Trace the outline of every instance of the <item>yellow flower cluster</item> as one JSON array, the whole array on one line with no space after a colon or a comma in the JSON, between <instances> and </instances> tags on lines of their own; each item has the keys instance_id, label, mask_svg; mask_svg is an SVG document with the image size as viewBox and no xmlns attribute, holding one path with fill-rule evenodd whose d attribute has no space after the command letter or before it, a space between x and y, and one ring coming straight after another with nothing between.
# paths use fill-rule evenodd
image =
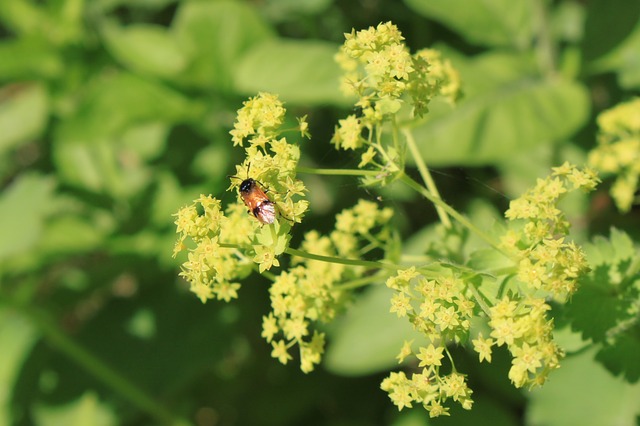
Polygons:
<instances>
[{"instance_id":1,"label":"yellow flower cluster","mask_svg":"<svg viewBox=\"0 0 640 426\"><path fill-rule=\"evenodd\" d=\"M426 336L431 343L426 347L420 347L416 354L411 347L412 342L405 342L398 357L400 363L413 354L419 361L418 367L423 369L408 379L404 373L393 373L383 381L381 388L389 393L390 398L399 408L410 407L413 402L421 403L429 412L431 417L448 414L448 408L443 405L449 397L458 402L466 409L470 409L473 402L471 398L472 391L468 388L463 375L455 372L446 376L440 376L441 360L446 349L447 342L455 341L459 342L467 339L475 305L466 295L466 286L464 282L452 274L442 275L431 281L422 275L412 266L387 279L386 285L396 292L392 298L390 311L400 317L407 317L415 329Z\"/></svg>"},{"instance_id":2,"label":"yellow flower cluster","mask_svg":"<svg viewBox=\"0 0 640 426\"><path fill-rule=\"evenodd\" d=\"M237 188L244 179L251 178L258 182L268 194L271 201L275 203L280 216L292 222L300 222L309 205L307 199L294 200L294 196L303 196L306 190L304 183L296 177L296 169L300 156L300 149L297 144L289 143L281 134L280 126L282 125L286 111L282 103L276 95L261 92L255 97L249 99L238 112L237 120L231 133L234 144L243 145L247 140L246 159L242 164L236 166L236 174L231 183L231 188ZM307 124L303 118L299 118L298 130L307 135Z\"/></svg>"},{"instance_id":3,"label":"yellow flower cluster","mask_svg":"<svg viewBox=\"0 0 640 426\"><path fill-rule=\"evenodd\" d=\"M525 221L521 228L510 229L502 238L502 245L517 258L520 259L518 267L518 280L533 289L542 289L557 298L561 298L571 295L576 289L577 280L588 268L584 253L575 243L565 241L570 226L563 213L558 207L558 203L564 194L577 189L592 191L598 183L597 175L590 169L581 170L566 162L562 166L554 168L551 176L538 180L536 186L519 198L512 201L509 208L505 213L506 218L512 221L519 220Z\"/></svg>"},{"instance_id":4,"label":"yellow flower cluster","mask_svg":"<svg viewBox=\"0 0 640 426\"><path fill-rule=\"evenodd\" d=\"M441 363L443 347L435 348L432 344L427 348L421 348L420 357L421 361L420 365L424 367L419 373L413 373L410 379L404 372L393 372L381 382L381 389L387 392L392 402L401 410L406 407L411 408L414 403L422 404L432 418L444 415L449 415L449 408L444 405L448 399L459 402L463 409L470 410L473 404L471 397L473 392L467 385L465 376L455 371L447 375L441 376L439 370Z\"/></svg>"},{"instance_id":5,"label":"yellow flower cluster","mask_svg":"<svg viewBox=\"0 0 640 426\"><path fill-rule=\"evenodd\" d=\"M349 293L336 285L361 276L364 270L363 266L352 265L294 257L294 266L277 276L269 291L271 300L272 312L263 318L263 330L262 335L273 347L272 355L285 365L292 357L287 351L297 344L300 351L301 370L306 373L312 371L320 361L324 348L324 333L314 332L309 340L311 322L330 322L343 306ZM367 253L371 244L381 247L390 239L386 225L392 215L391 209L379 209L375 203L361 200L352 209L346 209L337 215L336 228L329 236L324 236L314 230L306 234L301 249L312 256L339 259L358 259Z\"/></svg>"},{"instance_id":6,"label":"yellow flower cluster","mask_svg":"<svg viewBox=\"0 0 640 426\"><path fill-rule=\"evenodd\" d=\"M251 178L255 180L261 195L274 203L277 219L274 224L266 226L249 212L240 193L237 202L231 205L223 212L220 201L210 196L202 195L191 204L180 209L175 222L179 236L174 249L174 257L184 250L188 251L187 259L182 265L181 275L190 283L190 288L203 303L212 298L227 301L237 297L237 291L241 285L235 281L249 274L253 264L258 264L260 273L280 264L276 256L283 253L288 245L290 237L288 233L293 223L300 221L308 207L308 201L292 198L303 195L306 189L302 181L296 179L296 168L300 155L299 146L287 142L286 138L281 137L279 128L284 120L285 108L275 95L261 93L255 97L248 100L238 112L237 120L231 134L235 145L249 144L246 148L247 157L242 164L236 166L236 175L232 179L230 189L237 187L246 179ZM303 134L308 134L305 119L298 119L299 129ZM196 247L189 247L186 240L191 240Z\"/></svg>"},{"instance_id":7,"label":"yellow flower cluster","mask_svg":"<svg viewBox=\"0 0 640 426\"><path fill-rule=\"evenodd\" d=\"M190 290L204 303L209 299L216 298L227 302L237 297L237 291L241 286L236 280L243 276L252 261L240 255L240 251L227 245L250 245L250 232L253 228L252 220L243 209L231 207L225 216L221 210L220 201L210 196L201 195L193 204L183 207L175 214L177 231L180 235L174 247L174 258L183 250L188 249L188 258L182 265L180 276L190 283ZM185 243L188 238L196 244L196 248L188 248ZM221 240L228 246L223 247Z\"/></svg>"},{"instance_id":8,"label":"yellow flower cluster","mask_svg":"<svg viewBox=\"0 0 640 426\"><path fill-rule=\"evenodd\" d=\"M358 167L362 168L369 165L380 170L381 174L363 180L364 184L384 183L404 168L403 148L383 142L381 136L383 122L394 122L403 105L408 101L414 116L423 116L432 97L440 95L454 102L460 95L460 79L456 70L436 50L424 49L412 55L404 43L404 39L397 27L389 22L363 30L345 34L345 42L336 56L336 60L344 71L341 86L346 95L357 97L356 108L359 112L348 116L338 122L331 141L337 149L352 150L366 147Z\"/></svg>"},{"instance_id":9,"label":"yellow flower cluster","mask_svg":"<svg viewBox=\"0 0 640 426\"><path fill-rule=\"evenodd\" d=\"M345 42L336 56L336 60L345 72L342 81L341 88L346 95L356 95L359 100L356 106L362 108L362 121L368 125L379 124L386 116L398 112L402 104L401 97L406 94L410 96L415 115L421 115L427 111L427 106L431 98L441 94L454 102L460 95L460 78L449 62L442 59L439 52L431 49L423 49L412 56L403 42L404 38L396 26L389 21L364 30L345 34Z\"/></svg>"},{"instance_id":10,"label":"yellow flower cluster","mask_svg":"<svg viewBox=\"0 0 640 426\"><path fill-rule=\"evenodd\" d=\"M520 387L527 385L531 387L542 385L552 370L558 368L563 352L552 339L553 321L547 319L546 313L550 308L543 297L547 295L562 300L573 294L577 288L578 279L589 270L584 251L573 242L566 241L570 226L558 204L562 197L574 190L592 191L598 183L597 175L590 169L580 169L565 162L562 166L554 168L551 176L538 180L535 186L518 199L512 201L504 216L514 225L502 238L502 247L516 259L518 291L497 301L488 309L490 333L490 338L485 339L481 334L472 343L481 360L491 361L491 347L506 345L513 358L509 376L515 386Z\"/></svg>"},{"instance_id":11,"label":"yellow flower cluster","mask_svg":"<svg viewBox=\"0 0 640 426\"><path fill-rule=\"evenodd\" d=\"M509 377L513 384L517 387L529 386L534 387L542 385L551 371L559 367L559 361L564 355L563 351L552 341L553 322L546 319L546 312L552 308L541 298L527 298L520 300L515 300L505 297L490 308L490 318L489 325L492 330L489 339L483 339L481 333L473 342L474 348L478 353L481 361L485 359L491 362L491 347L506 345L513 357Z\"/></svg>"},{"instance_id":12,"label":"yellow flower cluster","mask_svg":"<svg viewBox=\"0 0 640 426\"><path fill-rule=\"evenodd\" d=\"M612 196L618 208L624 212L628 212L634 201L634 194L637 190L640 176L640 98L624 103L601 113L598 118L598 124L600 131L598 146L589 153L589 164L606 175L612 174L617 175L616 179L610 190Z\"/></svg>"}]
</instances>

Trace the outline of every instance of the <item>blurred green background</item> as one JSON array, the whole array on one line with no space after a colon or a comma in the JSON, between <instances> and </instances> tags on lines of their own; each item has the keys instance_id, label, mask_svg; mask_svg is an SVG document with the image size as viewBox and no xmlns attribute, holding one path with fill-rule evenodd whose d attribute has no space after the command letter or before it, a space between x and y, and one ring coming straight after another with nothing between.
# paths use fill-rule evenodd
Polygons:
<instances>
[{"instance_id":1,"label":"blurred green background","mask_svg":"<svg viewBox=\"0 0 640 426\"><path fill-rule=\"evenodd\" d=\"M313 167L355 167L359 156L334 152L329 142L335 123L353 109L338 91L339 70L332 59L346 32L391 20L398 25L411 49L440 48L461 72L465 96L456 109L434 101L431 113L414 127L414 134L447 202L479 220L497 217L513 197L566 158L582 165L586 151L596 145L596 115L640 91L640 3L636 0L553 1L549 0L210 0L0 0L0 425L143 425L179 423L200 425L484 425L634 425L640 412L640 386L616 377L595 361L593 350L571 355L542 391L515 391L508 382L509 357L499 351L493 364L480 366L474 354L457 349L474 390L475 409L433 422L421 408L398 413L379 386L401 345L404 329L388 312L388 294L379 289L365 293L352 311L327 330L331 337L325 365L305 377L295 364L285 367L270 358L270 346L260 338L261 317L269 311L267 280L254 276L244 282L238 302L201 304L178 278L178 262L171 258L175 232L171 214L203 192L230 201L237 195L224 191L243 150L232 148L228 133L243 100L261 90L280 94L292 117L308 114L313 138L302 142L302 165ZM301 176L310 189L311 211L293 239L294 246L306 229L331 230L334 214L358 198L381 199L396 210L395 222L410 247L420 246L436 216L422 201L399 189L362 190L353 179ZM583 240L616 224L637 239L638 210L619 217L608 198L605 185L593 198L572 204L570 215L581 220L575 232ZM561 328L557 339L570 351L582 347L578 337Z\"/></svg>"}]
</instances>

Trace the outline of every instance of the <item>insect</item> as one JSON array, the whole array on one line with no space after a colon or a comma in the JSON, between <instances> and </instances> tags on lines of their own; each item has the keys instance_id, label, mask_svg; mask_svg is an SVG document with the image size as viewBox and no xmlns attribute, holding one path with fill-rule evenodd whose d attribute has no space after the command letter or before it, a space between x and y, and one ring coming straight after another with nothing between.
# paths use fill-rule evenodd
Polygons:
<instances>
[{"instance_id":1,"label":"insect","mask_svg":"<svg viewBox=\"0 0 640 426\"><path fill-rule=\"evenodd\" d=\"M257 181L249 177L248 178L250 165L248 163L247 170L247 178L245 179L235 176L228 176L231 178L241 180L240 187L240 194L243 201L249 210L249 213L253 215L257 220L263 224L270 224L274 223L276 215L276 206L268 197L261 187L262 185Z\"/></svg>"},{"instance_id":2,"label":"insect","mask_svg":"<svg viewBox=\"0 0 640 426\"><path fill-rule=\"evenodd\" d=\"M250 213L254 215L258 221L264 224L270 224L274 223L276 215L276 210L275 205L268 197L264 191L260 188L260 184L255 180L251 178L246 178L240 184L240 193L242 198Z\"/></svg>"}]
</instances>

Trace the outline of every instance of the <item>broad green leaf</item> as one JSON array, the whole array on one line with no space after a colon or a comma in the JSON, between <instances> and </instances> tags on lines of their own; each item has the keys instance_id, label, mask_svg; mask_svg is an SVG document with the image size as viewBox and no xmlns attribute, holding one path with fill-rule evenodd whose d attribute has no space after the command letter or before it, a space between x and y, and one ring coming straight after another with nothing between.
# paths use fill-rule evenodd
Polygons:
<instances>
[{"instance_id":1,"label":"broad green leaf","mask_svg":"<svg viewBox=\"0 0 640 426\"><path fill-rule=\"evenodd\" d=\"M272 37L272 31L252 7L244 2L222 0L213 2L192 1L182 2L174 20L173 29L181 46L192 60L182 76L186 84L210 90L215 89L229 91L232 86L232 78L236 71L238 61L243 53L256 44Z\"/></svg>"},{"instance_id":2,"label":"broad green leaf","mask_svg":"<svg viewBox=\"0 0 640 426\"><path fill-rule=\"evenodd\" d=\"M619 45L587 65L591 73L601 73L609 71L617 73L620 85L627 89L640 88L640 55L637 54L640 50L640 21L631 34Z\"/></svg>"},{"instance_id":3,"label":"broad green leaf","mask_svg":"<svg viewBox=\"0 0 640 426\"><path fill-rule=\"evenodd\" d=\"M617 376L623 376L627 382L638 384L640 377L640 362L638 362L638 357L640 353L640 338L638 330L637 322L634 331L616 336L615 340L611 344L604 347L597 353L596 360L600 362L612 373Z\"/></svg>"},{"instance_id":4,"label":"broad green leaf","mask_svg":"<svg viewBox=\"0 0 640 426\"><path fill-rule=\"evenodd\" d=\"M173 123L184 121L197 116L200 112L200 106L186 97L181 93L157 82L134 74L124 72L110 75L96 82L87 88L82 101L76 109L76 115L66 118L61 128L66 131L68 127L75 128L82 128L85 133L84 137L100 137L116 135L133 125L158 122Z\"/></svg>"},{"instance_id":5,"label":"broad green leaf","mask_svg":"<svg viewBox=\"0 0 640 426\"><path fill-rule=\"evenodd\" d=\"M249 51L241 60L234 80L237 90L244 94L251 95L261 91L276 93L285 101L303 104L346 104L347 101L339 89L339 78L342 72L333 58L338 49L338 45L316 41L275 40L260 44Z\"/></svg>"},{"instance_id":6,"label":"broad green leaf","mask_svg":"<svg viewBox=\"0 0 640 426\"><path fill-rule=\"evenodd\" d=\"M52 218L48 221L41 240L38 245L39 250L52 256L62 256L77 253L86 253L102 246L104 235L104 230L102 230L93 223L89 222L86 218L68 214L66 215Z\"/></svg>"},{"instance_id":7,"label":"broad green leaf","mask_svg":"<svg viewBox=\"0 0 640 426\"><path fill-rule=\"evenodd\" d=\"M128 128L122 135L121 142L121 146L126 148L131 155L136 157L131 160L136 160L140 159L147 160L151 160L155 159L163 153L165 149L168 135L170 130L168 125L163 122L148 122Z\"/></svg>"},{"instance_id":8,"label":"broad green leaf","mask_svg":"<svg viewBox=\"0 0 640 426\"><path fill-rule=\"evenodd\" d=\"M582 48L584 60L588 62L605 55L617 47L629 36L640 21L640 2L636 1L622 0L590 0L587 4L587 13L585 25L585 33L582 42Z\"/></svg>"},{"instance_id":9,"label":"broad green leaf","mask_svg":"<svg viewBox=\"0 0 640 426\"><path fill-rule=\"evenodd\" d=\"M398 366L397 356L405 340L415 339L416 348L422 342L426 342L426 338L414 331L407 318L398 318L395 313L390 313L390 300L394 292L381 283L360 296L344 317L331 330L330 344L324 359L324 366L333 373L352 376L363 375L386 370Z\"/></svg>"},{"instance_id":10,"label":"broad green leaf","mask_svg":"<svg viewBox=\"0 0 640 426\"><path fill-rule=\"evenodd\" d=\"M149 173L141 160L155 157L162 149L168 125L189 120L199 113L199 105L189 101L179 93L157 83L129 74L118 74L90 90L76 115L61 123L55 134L53 157L62 177L70 184L98 192L105 192L118 196L130 196L149 180Z\"/></svg>"},{"instance_id":11,"label":"broad green leaf","mask_svg":"<svg viewBox=\"0 0 640 426\"><path fill-rule=\"evenodd\" d=\"M560 141L568 137L584 125L588 117L589 101L585 88L578 83L557 79L545 79L536 75L529 67L526 60L521 57L490 53L468 61L454 61L461 73L466 95L454 109L440 102L433 102L430 113L426 115L426 120L412 131L426 162L431 165L449 165L453 164L476 165L494 164L508 160L514 153L532 148L540 144L546 144Z\"/></svg>"},{"instance_id":12,"label":"broad green leaf","mask_svg":"<svg viewBox=\"0 0 640 426\"><path fill-rule=\"evenodd\" d=\"M44 130L49 116L49 97L46 89L42 84L16 84L5 87L0 93L0 155L4 155L8 151L24 143L30 142L39 137Z\"/></svg>"},{"instance_id":13,"label":"broad green leaf","mask_svg":"<svg viewBox=\"0 0 640 426\"><path fill-rule=\"evenodd\" d=\"M571 322L571 327L582 334L585 339L591 339L600 344L600 349L596 358L615 374L623 374L628 381L635 382L640 378L640 363L638 363L638 354L640 350L640 338L638 332L636 307L640 292L640 277L634 265L638 260L638 254L630 238L622 232L612 228L610 240L598 235L590 244L585 245L585 250L591 271L588 277L581 280L581 286L567 307L566 313Z\"/></svg>"},{"instance_id":14,"label":"broad green leaf","mask_svg":"<svg viewBox=\"0 0 640 426\"><path fill-rule=\"evenodd\" d=\"M14 424L10 402L17 378L25 361L31 353L32 348L39 337L36 329L20 315L16 312L5 308L0 308L0 352L0 425L7 425Z\"/></svg>"},{"instance_id":15,"label":"broad green leaf","mask_svg":"<svg viewBox=\"0 0 640 426\"><path fill-rule=\"evenodd\" d=\"M10 0L0 1L0 19L6 27L11 29L16 34L29 37L33 36L51 41L53 46L59 46L79 40L83 36L84 0L70 0L45 2Z\"/></svg>"},{"instance_id":16,"label":"broad green leaf","mask_svg":"<svg viewBox=\"0 0 640 426\"><path fill-rule=\"evenodd\" d=\"M265 2L264 1L263 9L265 14L273 21L289 21L297 18L301 15L314 15L324 12L333 2L333 0L307 0L303 1L297 0L270 0Z\"/></svg>"},{"instance_id":17,"label":"broad green leaf","mask_svg":"<svg viewBox=\"0 0 640 426\"><path fill-rule=\"evenodd\" d=\"M83 394L79 399L70 403L63 405L48 406L40 403L35 406L34 411L36 423L41 426L56 426L60 425L73 426L82 426L86 425L103 426L117 425L119 423L116 414L112 408L101 402L96 394L88 391Z\"/></svg>"},{"instance_id":18,"label":"broad green leaf","mask_svg":"<svg viewBox=\"0 0 640 426\"><path fill-rule=\"evenodd\" d=\"M406 5L422 15L440 22L457 32L472 44L482 44L494 46L509 46L526 47L532 38L532 33L534 12L533 8L534 2L526 0L405 0Z\"/></svg>"},{"instance_id":19,"label":"broad green leaf","mask_svg":"<svg viewBox=\"0 0 640 426\"><path fill-rule=\"evenodd\" d=\"M46 41L33 37L35 38L6 39L0 41L0 77L4 80L19 80L36 77L43 78L50 78L59 76L64 71L64 64L57 51Z\"/></svg>"},{"instance_id":20,"label":"broad green leaf","mask_svg":"<svg viewBox=\"0 0 640 426\"><path fill-rule=\"evenodd\" d=\"M49 22L45 8L41 5L32 1L4 0L6 1L0 1L0 19L5 27L11 30L15 33L21 35L37 34L42 32Z\"/></svg>"},{"instance_id":21,"label":"broad green leaf","mask_svg":"<svg viewBox=\"0 0 640 426\"><path fill-rule=\"evenodd\" d=\"M92 0L88 5L96 13L106 13L113 9L123 5L131 9L154 10L160 10L164 8L168 5L176 2L179 0Z\"/></svg>"},{"instance_id":22,"label":"broad green leaf","mask_svg":"<svg viewBox=\"0 0 640 426\"><path fill-rule=\"evenodd\" d=\"M549 381L541 388L529 393L529 402L525 415L525 423L533 425L560 426L636 425L636 418L640 413L640 384L632 385L626 384L623 380L614 377L593 360L593 350L562 360L560 369L553 372Z\"/></svg>"},{"instance_id":23,"label":"broad green leaf","mask_svg":"<svg viewBox=\"0 0 640 426\"><path fill-rule=\"evenodd\" d=\"M103 33L107 47L111 53L120 63L134 71L166 78L173 77L184 71L188 64L189 59L177 41L175 35L164 27L159 25L141 24L136 24L124 27L113 24L103 26Z\"/></svg>"},{"instance_id":24,"label":"broad green leaf","mask_svg":"<svg viewBox=\"0 0 640 426\"><path fill-rule=\"evenodd\" d=\"M54 183L52 179L35 174L25 173L20 176L7 188L0 194L0 261L14 255L26 252L34 246L41 237L45 221L50 212L53 199Z\"/></svg>"}]
</instances>

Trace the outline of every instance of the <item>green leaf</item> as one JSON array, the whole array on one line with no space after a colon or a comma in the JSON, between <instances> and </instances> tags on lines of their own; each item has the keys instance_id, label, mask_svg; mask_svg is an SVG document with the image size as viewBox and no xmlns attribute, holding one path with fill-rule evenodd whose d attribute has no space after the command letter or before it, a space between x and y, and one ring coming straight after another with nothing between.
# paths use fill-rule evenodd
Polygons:
<instances>
[{"instance_id":1,"label":"green leaf","mask_svg":"<svg viewBox=\"0 0 640 426\"><path fill-rule=\"evenodd\" d=\"M124 72L108 79L88 92L76 115L61 123L55 134L53 156L62 178L69 184L97 192L106 192L116 196L130 196L149 181L150 175L140 158L151 159L158 155L164 147L168 125L188 120L199 114L199 105L188 100L179 93L157 83Z\"/></svg>"},{"instance_id":2,"label":"green leaf","mask_svg":"<svg viewBox=\"0 0 640 426\"><path fill-rule=\"evenodd\" d=\"M525 0L405 0L406 5L422 15L440 22L449 27L473 44L482 44L496 46L515 46L526 47L532 38L532 26L534 13L533 6L534 2Z\"/></svg>"},{"instance_id":3,"label":"green leaf","mask_svg":"<svg viewBox=\"0 0 640 426\"><path fill-rule=\"evenodd\" d=\"M542 388L529 393L529 402L525 415L525 423L533 425L560 426L596 426L613 424L624 425L635 425L637 416L640 412L640 385L631 386L612 376L593 360L593 352L588 352L562 360L560 369L553 373L550 380Z\"/></svg>"},{"instance_id":4,"label":"green leaf","mask_svg":"<svg viewBox=\"0 0 640 426\"><path fill-rule=\"evenodd\" d=\"M628 89L640 88L640 57L637 53L640 49L640 22L634 30L620 45L588 64L588 69L593 73L615 72L618 76L619 82L622 87Z\"/></svg>"},{"instance_id":5,"label":"green leaf","mask_svg":"<svg viewBox=\"0 0 640 426\"><path fill-rule=\"evenodd\" d=\"M12 406L10 403L16 382L25 361L31 353L32 348L39 338L37 331L32 325L14 311L4 308L0 308L0 346L2 349L0 352L0 424L5 425L15 424L12 417Z\"/></svg>"},{"instance_id":6,"label":"green leaf","mask_svg":"<svg viewBox=\"0 0 640 426\"><path fill-rule=\"evenodd\" d=\"M638 359L640 352L640 324L636 323L632 329L628 332L617 337L613 343L602 348L597 354L596 359L600 362L611 372L616 375L621 375L629 382L634 383L638 383L640 376L640 363Z\"/></svg>"},{"instance_id":7,"label":"green leaf","mask_svg":"<svg viewBox=\"0 0 640 426\"><path fill-rule=\"evenodd\" d=\"M47 27L48 19L44 6L32 1L23 1L10 0L0 2L0 19L3 23L3 27L10 29L13 33L21 35L24 34L34 34L41 33L43 29Z\"/></svg>"},{"instance_id":8,"label":"green leaf","mask_svg":"<svg viewBox=\"0 0 640 426\"><path fill-rule=\"evenodd\" d=\"M581 286L567 307L567 316L571 321L571 328L582 333L584 339L591 339L602 345L596 359L600 361L614 374L623 374L627 380L636 382L640 379L640 365L637 361L637 355L640 350L640 325L637 314L637 302L640 297L640 274L637 270L638 254L630 238L622 232L612 228L610 240L597 236L591 244L584 246L592 272L580 282Z\"/></svg>"},{"instance_id":9,"label":"green leaf","mask_svg":"<svg viewBox=\"0 0 640 426\"><path fill-rule=\"evenodd\" d=\"M50 212L54 197L54 182L49 178L34 174L26 173L16 179L0 196L0 255L0 261L4 260L11 256L26 252L32 248L41 237L45 221Z\"/></svg>"},{"instance_id":10,"label":"green leaf","mask_svg":"<svg viewBox=\"0 0 640 426\"><path fill-rule=\"evenodd\" d=\"M573 297L567 308L567 314L572 320L572 329L581 332L584 339L593 339L597 341L603 341L608 331L615 327L618 323L629 316L624 312L629 306L629 302L619 299L617 295L613 293L608 284L609 278L609 268L599 267L592 272L589 281L581 283L581 287Z\"/></svg>"},{"instance_id":11,"label":"green leaf","mask_svg":"<svg viewBox=\"0 0 640 426\"><path fill-rule=\"evenodd\" d=\"M49 115L49 97L46 89L42 84L16 84L8 86L0 91L0 147L0 155L4 155L10 150L22 144L30 142L39 137L46 127Z\"/></svg>"},{"instance_id":12,"label":"green leaf","mask_svg":"<svg viewBox=\"0 0 640 426\"><path fill-rule=\"evenodd\" d=\"M96 13L106 13L114 9L123 5L130 9L155 10L161 10L171 4L176 2L176 0L94 0L89 4Z\"/></svg>"},{"instance_id":13,"label":"green leaf","mask_svg":"<svg viewBox=\"0 0 640 426\"><path fill-rule=\"evenodd\" d=\"M63 216L53 218L47 222L46 228L38 245L38 249L51 256L61 256L86 253L102 246L105 234L104 230L100 229L96 224L86 220L86 218L68 214Z\"/></svg>"},{"instance_id":14,"label":"green leaf","mask_svg":"<svg viewBox=\"0 0 640 426\"><path fill-rule=\"evenodd\" d=\"M192 60L189 66L181 76L187 84L202 88L229 91L232 86L232 78L236 70L238 61L243 53L256 44L273 36L272 31L252 7L244 2L221 0L213 2L182 2L174 20L173 28L181 46Z\"/></svg>"},{"instance_id":15,"label":"green leaf","mask_svg":"<svg viewBox=\"0 0 640 426\"><path fill-rule=\"evenodd\" d=\"M102 31L107 47L111 53L120 63L134 71L166 78L173 77L183 72L187 66L188 59L184 51L180 46L174 34L169 31L163 26L146 24L136 24L125 27L110 24L104 26Z\"/></svg>"},{"instance_id":16,"label":"green leaf","mask_svg":"<svg viewBox=\"0 0 640 426\"><path fill-rule=\"evenodd\" d=\"M415 138L426 161L432 165L449 165L453 164L476 165L494 164L508 160L514 153L540 145L560 141L568 137L584 125L588 118L589 100L585 87L577 83L558 79L544 79L535 75L535 71L529 68L528 61L520 56L489 53L468 61L455 61L455 66L460 70L465 89L466 96L455 108L439 103L433 102L425 121L413 130Z\"/></svg>"},{"instance_id":17,"label":"green leaf","mask_svg":"<svg viewBox=\"0 0 640 426\"><path fill-rule=\"evenodd\" d=\"M582 48L584 60L588 62L607 54L621 44L632 32L635 27L637 27L640 20L640 2L636 1L620 0L592 0L587 3L587 14L586 21L584 26L585 32L582 42Z\"/></svg>"},{"instance_id":18,"label":"green leaf","mask_svg":"<svg viewBox=\"0 0 640 426\"><path fill-rule=\"evenodd\" d=\"M234 80L237 91L247 95L252 95L260 91L276 92L284 101L302 104L323 104L346 105L348 101L339 89L339 79L342 73L333 58L338 49L337 45L331 43L316 41L273 40L261 44L255 47L242 57Z\"/></svg>"},{"instance_id":19,"label":"green leaf","mask_svg":"<svg viewBox=\"0 0 640 426\"><path fill-rule=\"evenodd\" d=\"M89 425L102 426L118 425L117 417L112 408L100 402L98 396L92 392L85 392L79 399L65 405L47 406L43 404L37 404L34 409L36 423L41 426L54 426L58 425L77 426Z\"/></svg>"},{"instance_id":20,"label":"green leaf","mask_svg":"<svg viewBox=\"0 0 640 426\"><path fill-rule=\"evenodd\" d=\"M271 0L262 4L264 12L272 21L290 21L297 18L301 15L316 15L323 12L330 7L334 0L307 0L303 1L295 0Z\"/></svg>"},{"instance_id":21,"label":"green leaf","mask_svg":"<svg viewBox=\"0 0 640 426\"><path fill-rule=\"evenodd\" d=\"M386 370L398 365L396 358L405 340L415 339L415 346L427 341L425 337L414 331L407 318L400 318L389 312L391 299L393 291L381 284L361 295L345 316L341 318L330 332L330 337L331 344L328 348L324 361L325 367L333 373L352 376L363 375Z\"/></svg>"},{"instance_id":22,"label":"green leaf","mask_svg":"<svg viewBox=\"0 0 640 426\"><path fill-rule=\"evenodd\" d=\"M610 239L600 236L596 236L590 244L585 245L585 250L589 264L593 267L604 265L614 265L624 260L630 259L637 254L631 239L626 233L615 228L611 228Z\"/></svg>"},{"instance_id":23,"label":"green leaf","mask_svg":"<svg viewBox=\"0 0 640 426\"><path fill-rule=\"evenodd\" d=\"M4 40L0 41L0 78L11 81L12 80L23 79L31 77L50 78L59 76L64 71L64 65L58 53L47 41L36 38L19 38L21 39Z\"/></svg>"}]
</instances>

